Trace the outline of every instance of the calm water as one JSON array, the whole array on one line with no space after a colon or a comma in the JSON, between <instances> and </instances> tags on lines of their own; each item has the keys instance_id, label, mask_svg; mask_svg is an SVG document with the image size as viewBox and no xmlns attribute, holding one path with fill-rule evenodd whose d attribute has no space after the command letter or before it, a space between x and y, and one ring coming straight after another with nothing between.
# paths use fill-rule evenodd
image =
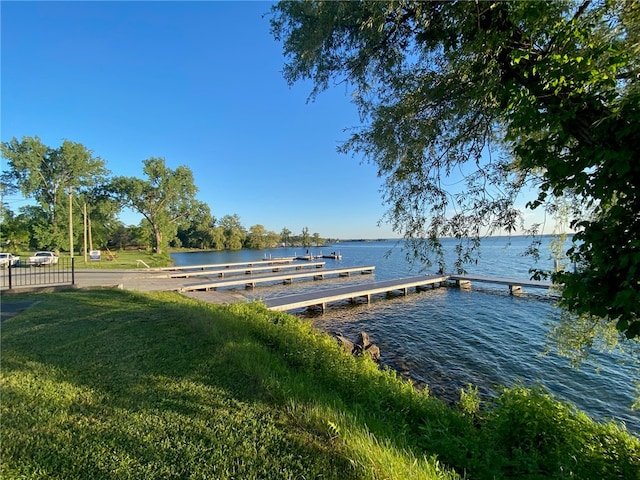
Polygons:
<instances>
[{"instance_id":1,"label":"calm water","mask_svg":"<svg viewBox=\"0 0 640 480\"><path fill-rule=\"evenodd\" d=\"M638 379L637 366L621 365L615 356L599 354L576 370L564 359L551 354L545 355L547 324L557 318L558 312L545 291L528 290L524 296L509 296L507 287L475 284L472 291L442 288L409 295L374 299L371 305L331 305L324 314L299 312L318 328L328 332L339 332L349 338L364 330L382 351L382 363L393 368L420 386L427 385L434 394L452 401L457 400L460 388L470 383L478 386L483 394L491 395L500 384L508 386L520 381L527 385L542 384L556 395L575 404L595 418L602 420L612 419L625 423L630 431L640 435L640 414L629 409L634 397L634 379ZM320 281L304 280L288 285L260 286L252 291L238 290L250 298L267 298L350 284L391 279L421 274L420 269L407 263L400 245L393 241L339 243L328 247L310 249L311 254L341 252L342 260L325 259L327 268L375 265L375 276L354 274L347 278L333 278ZM553 264L544 251L539 265L523 255L530 239L513 237L509 246L505 238L484 239L478 263L466 268L471 273L526 279L530 267L548 268ZM177 266L250 261L264 258L303 255L306 249L281 249L254 251L177 253L171 256Z\"/></svg>"}]
</instances>

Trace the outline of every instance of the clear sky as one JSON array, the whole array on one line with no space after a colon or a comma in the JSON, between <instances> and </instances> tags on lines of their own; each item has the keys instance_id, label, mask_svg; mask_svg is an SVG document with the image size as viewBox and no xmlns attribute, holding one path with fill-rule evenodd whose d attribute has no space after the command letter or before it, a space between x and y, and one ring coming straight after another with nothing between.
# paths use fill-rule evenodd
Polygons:
<instances>
[{"instance_id":1,"label":"clear sky","mask_svg":"<svg viewBox=\"0 0 640 480\"><path fill-rule=\"evenodd\" d=\"M385 211L375 166L336 152L336 147L350 135L346 130L359 124L358 114L343 86L336 86L308 104L311 83L288 87L281 73L284 62L281 45L269 34L269 2L12 2L2 1L1 140L38 135L46 145L56 148L66 139L83 144L104 161L112 174L144 178L142 160L162 156L171 169L185 164L192 170L199 192L196 198L209 204L214 217L237 213L246 228L259 224L278 233L285 227L298 235L305 226L313 233L332 238L388 238L396 236L388 225L377 226ZM125 224L137 224L141 218L128 211L120 217ZM4 198L15 212L26 201L15 198Z\"/></svg>"}]
</instances>

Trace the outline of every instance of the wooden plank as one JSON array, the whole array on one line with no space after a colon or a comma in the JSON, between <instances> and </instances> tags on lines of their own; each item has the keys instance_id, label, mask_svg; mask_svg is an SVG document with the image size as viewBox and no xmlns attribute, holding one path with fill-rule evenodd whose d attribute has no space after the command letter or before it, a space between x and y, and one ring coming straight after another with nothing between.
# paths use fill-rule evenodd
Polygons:
<instances>
[{"instance_id":1,"label":"wooden plank","mask_svg":"<svg viewBox=\"0 0 640 480\"><path fill-rule=\"evenodd\" d=\"M490 283L512 286L516 286L547 289L551 287L553 283L540 281L530 280L516 279L501 277L496 277L476 275L468 275L449 275L449 279L458 282L465 282L463 281Z\"/></svg>"},{"instance_id":2,"label":"wooden plank","mask_svg":"<svg viewBox=\"0 0 640 480\"><path fill-rule=\"evenodd\" d=\"M265 265L282 265L292 263L295 259L292 257L281 257L283 258L256 260L254 261L213 264L189 265L181 266L161 267L150 269L156 271L172 271L193 270L216 269L244 266Z\"/></svg>"},{"instance_id":3,"label":"wooden plank","mask_svg":"<svg viewBox=\"0 0 640 480\"><path fill-rule=\"evenodd\" d=\"M308 269L309 271L284 272L273 275L256 275L239 279L220 280L211 282L186 285L182 287L181 291L205 290L215 290L221 287L235 286L244 284L247 288L253 288L258 283L265 283L277 281L281 281L284 283L292 283L294 279L306 278L323 279L328 275L347 276L355 272L359 272L362 274L371 274L375 271L375 266L359 266L354 267L335 269L319 269L315 271L312 269Z\"/></svg>"},{"instance_id":4,"label":"wooden plank","mask_svg":"<svg viewBox=\"0 0 640 480\"><path fill-rule=\"evenodd\" d=\"M500 277L495 277L476 275L450 275L449 278L451 281L455 281L458 286L462 288L471 288L471 282L475 282L490 283L502 285L508 285L510 294L517 295L522 293L522 288L525 287L529 288L548 289L552 287L552 283L548 282L529 280L515 279Z\"/></svg>"},{"instance_id":5,"label":"wooden plank","mask_svg":"<svg viewBox=\"0 0 640 480\"><path fill-rule=\"evenodd\" d=\"M325 309L327 303L344 300L353 300L359 297L366 298L368 304L372 295L400 290L407 295L410 288L420 289L428 285L441 284L449 278L445 275L426 275L422 276L412 277L370 283L363 285L353 285L326 290L272 298L264 300L265 305L271 310L284 311L318 305Z\"/></svg>"},{"instance_id":6,"label":"wooden plank","mask_svg":"<svg viewBox=\"0 0 640 480\"><path fill-rule=\"evenodd\" d=\"M218 270L185 271L168 275L172 278L186 278L198 276L214 276L223 277L229 274L239 274L237 273L252 274L255 272L274 271L273 272L291 269L299 270L311 268L323 268L327 262L313 262L311 263L302 263L281 265L281 264L262 266L254 266L248 265L242 268L226 268Z\"/></svg>"}]
</instances>

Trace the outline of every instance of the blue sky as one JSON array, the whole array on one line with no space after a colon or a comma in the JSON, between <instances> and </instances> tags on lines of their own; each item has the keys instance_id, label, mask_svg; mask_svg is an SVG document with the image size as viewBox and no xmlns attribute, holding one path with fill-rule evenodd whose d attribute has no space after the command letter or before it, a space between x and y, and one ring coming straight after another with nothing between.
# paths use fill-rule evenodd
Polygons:
<instances>
[{"instance_id":1,"label":"blue sky","mask_svg":"<svg viewBox=\"0 0 640 480\"><path fill-rule=\"evenodd\" d=\"M297 234L306 226L310 232L333 238L388 238L396 236L389 225L377 226L385 211L375 166L336 152L336 147L349 136L345 129L359 125L358 114L343 86L337 86L319 96L315 102L307 103L312 84L287 85L281 72L285 60L279 43L269 34L269 2L1 2L2 27L2 141L36 135L48 146L57 147L66 139L81 143L103 159L112 174L144 178L141 161L151 157L163 157L170 169L185 164L192 170L199 192L196 198L209 204L214 217L237 213L244 227L260 224L278 233L285 227ZM127 224L138 224L140 217L126 211L120 218ZM4 199L14 211L27 202L16 197Z\"/></svg>"}]
</instances>

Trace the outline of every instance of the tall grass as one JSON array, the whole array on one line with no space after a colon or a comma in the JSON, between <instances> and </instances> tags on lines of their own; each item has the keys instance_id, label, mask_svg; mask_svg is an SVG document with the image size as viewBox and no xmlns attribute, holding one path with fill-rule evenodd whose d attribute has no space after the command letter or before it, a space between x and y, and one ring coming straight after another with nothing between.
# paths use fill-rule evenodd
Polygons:
<instances>
[{"instance_id":1,"label":"tall grass","mask_svg":"<svg viewBox=\"0 0 640 480\"><path fill-rule=\"evenodd\" d=\"M145 294L120 291L72 291L11 297L10 301L38 300L34 306L2 324L1 478L139 478L294 479L320 478L351 479L554 478L640 478L640 442L617 424L600 424L556 400L543 390L518 387L506 391L490 405L479 405L472 387L466 390L458 409L416 390L390 370L380 370L371 360L344 355L332 339L289 314L270 312L262 304L209 305L168 293Z\"/></svg>"}]
</instances>

